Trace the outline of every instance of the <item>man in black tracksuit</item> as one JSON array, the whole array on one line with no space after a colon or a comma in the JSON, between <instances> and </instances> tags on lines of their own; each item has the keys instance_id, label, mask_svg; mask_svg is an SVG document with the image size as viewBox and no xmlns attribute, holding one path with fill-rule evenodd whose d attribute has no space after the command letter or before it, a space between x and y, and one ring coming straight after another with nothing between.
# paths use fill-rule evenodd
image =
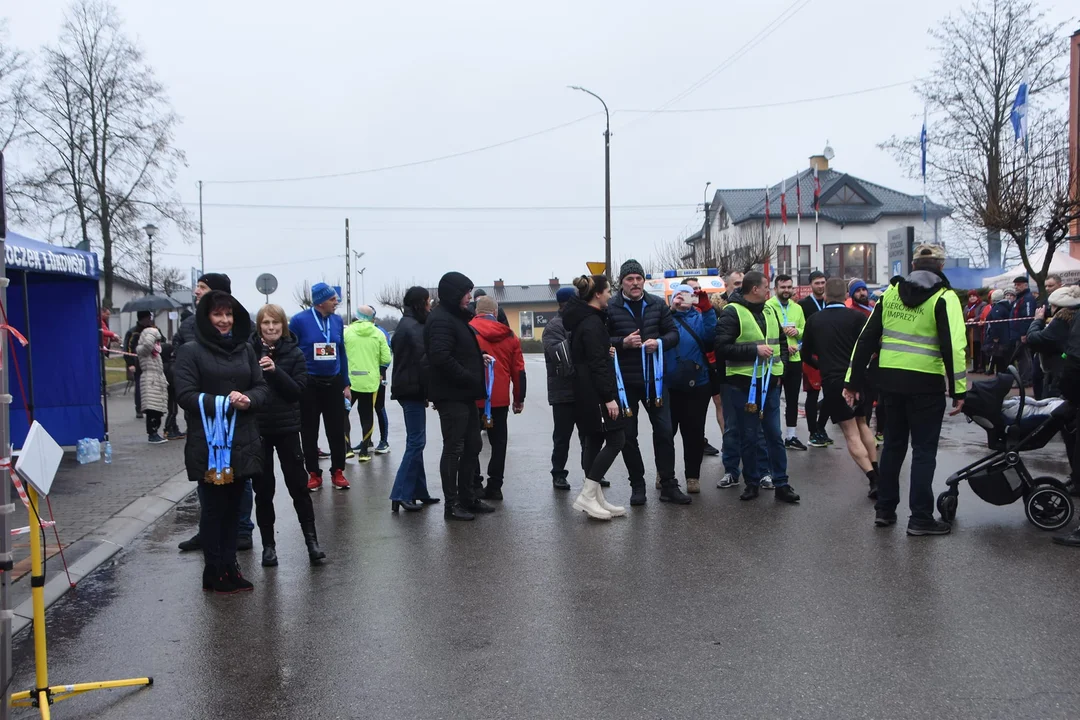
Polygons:
<instances>
[{"instance_id":1,"label":"man in black tracksuit","mask_svg":"<svg viewBox=\"0 0 1080 720\"><path fill-rule=\"evenodd\" d=\"M432 311L424 326L424 338L429 370L429 398L439 414L443 440L440 472L445 500L445 518L449 520L473 520L476 513L494 512L494 508L474 498L473 483L481 447L480 420L475 401L486 399L485 373L484 366L487 359L482 353L469 322L474 315L468 308L474 286L469 278L459 272L449 272L441 278L438 289L439 303Z\"/></svg>"},{"instance_id":2,"label":"man in black tracksuit","mask_svg":"<svg viewBox=\"0 0 1080 720\"><path fill-rule=\"evenodd\" d=\"M834 443L827 434L825 425L828 418L827 411L823 406L819 407L820 388L814 388L813 383L820 380L816 372L806 373L804 368L803 387L805 394L804 406L810 445L816 447L825 447ZM811 294L800 300L799 304L803 311L805 322L809 323L811 317L825 307L827 303L825 299L826 277L823 272L815 270L810 274ZM803 362L813 370L813 366L808 363L804 353Z\"/></svg>"},{"instance_id":3,"label":"man in black tracksuit","mask_svg":"<svg viewBox=\"0 0 1080 720\"><path fill-rule=\"evenodd\" d=\"M638 442L638 405L643 404L652 425L655 462L661 485L661 501L687 505L693 500L681 490L675 475L675 454L672 424L666 388L661 387L661 395L657 397L654 371L658 354L676 347L679 341L679 331L669 309L663 300L644 291L644 270L636 260L628 260L621 266L619 280L622 292L613 296L609 304L608 317L611 344L617 351L617 365L621 370L627 397L627 406L632 412L625 425L624 461L629 471L632 490L631 505L645 505L645 470Z\"/></svg>"},{"instance_id":4,"label":"man in black tracksuit","mask_svg":"<svg viewBox=\"0 0 1080 720\"><path fill-rule=\"evenodd\" d=\"M560 314L549 322L544 330L542 338L547 372L547 387L548 401L552 409L553 421L552 481L554 489L569 490L568 473L566 469L571 440L575 427L575 402L573 377L560 375L559 359L555 350L570 336L564 325L561 313L567 303L575 294L574 288L562 288L556 293Z\"/></svg>"}]
</instances>

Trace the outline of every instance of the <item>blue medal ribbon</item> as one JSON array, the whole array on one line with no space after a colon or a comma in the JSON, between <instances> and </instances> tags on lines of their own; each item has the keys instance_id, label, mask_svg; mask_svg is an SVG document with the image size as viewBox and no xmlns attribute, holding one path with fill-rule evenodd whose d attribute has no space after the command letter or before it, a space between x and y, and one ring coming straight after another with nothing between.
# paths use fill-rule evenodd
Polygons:
<instances>
[{"instance_id":1,"label":"blue medal ribbon","mask_svg":"<svg viewBox=\"0 0 1080 720\"><path fill-rule=\"evenodd\" d=\"M485 400L484 415L484 419L485 427L491 428L493 424L491 406L492 398L491 398L493 387L495 374L494 367L495 361L493 358L490 363L485 364L486 385L487 395Z\"/></svg>"},{"instance_id":2,"label":"blue medal ribbon","mask_svg":"<svg viewBox=\"0 0 1080 720\"><path fill-rule=\"evenodd\" d=\"M617 390L620 404L626 417L630 417L632 414L629 406L620 364L617 352L613 358L616 378Z\"/></svg>"},{"instance_id":3,"label":"blue medal ribbon","mask_svg":"<svg viewBox=\"0 0 1080 720\"><path fill-rule=\"evenodd\" d=\"M748 398L747 409L750 413L756 411L757 392L758 390L757 379L758 367L759 369L760 356L756 356L754 362L751 378L751 383Z\"/></svg>"},{"instance_id":4,"label":"blue medal ribbon","mask_svg":"<svg viewBox=\"0 0 1080 720\"><path fill-rule=\"evenodd\" d=\"M824 309L827 305L826 301L819 302L815 296L811 294L811 298L815 304L815 305L819 311Z\"/></svg>"},{"instance_id":5,"label":"blue medal ribbon","mask_svg":"<svg viewBox=\"0 0 1080 720\"><path fill-rule=\"evenodd\" d=\"M311 312L316 321L317 325L324 336L327 343L331 343L331 329L330 331L331 323L329 317L323 319L317 311L313 308L311 308Z\"/></svg>"},{"instance_id":6,"label":"blue medal ribbon","mask_svg":"<svg viewBox=\"0 0 1080 720\"><path fill-rule=\"evenodd\" d=\"M208 469L205 477L207 481L217 485L232 481L231 464L231 448L235 431L236 415L235 411L229 416L230 399L225 396L213 396L214 408L214 415L211 419L206 412L205 400L206 394L199 394L200 413L208 448Z\"/></svg>"},{"instance_id":7,"label":"blue medal ribbon","mask_svg":"<svg viewBox=\"0 0 1080 720\"><path fill-rule=\"evenodd\" d=\"M643 378L646 388L646 402L650 401L649 394L649 369L651 365L653 372L653 395L652 400L657 408L662 406L663 386L663 344L661 339L657 339L657 352L650 355L643 344L641 347Z\"/></svg>"},{"instance_id":8,"label":"blue medal ribbon","mask_svg":"<svg viewBox=\"0 0 1080 720\"><path fill-rule=\"evenodd\" d=\"M774 359L770 357L766 371L762 387L761 398L761 402L759 406L759 419L763 419L764 411L764 405L766 404L769 387L771 380Z\"/></svg>"}]
</instances>

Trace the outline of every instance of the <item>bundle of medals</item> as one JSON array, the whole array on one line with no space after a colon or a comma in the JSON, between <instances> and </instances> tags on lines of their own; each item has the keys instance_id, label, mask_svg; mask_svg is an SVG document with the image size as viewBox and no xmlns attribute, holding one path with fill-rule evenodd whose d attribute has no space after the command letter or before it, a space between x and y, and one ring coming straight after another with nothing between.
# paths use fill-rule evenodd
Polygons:
<instances>
[{"instance_id":1,"label":"bundle of medals","mask_svg":"<svg viewBox=\"0 0 1080 720\"><path fill-rule=\"evenodd\" d=\"M650 402L649 393L650 388L649 377L649 369L651 364L653 379L652 387L653 395L651 401L656 408L663 407L663 382L664 368L663 343L661 339L657 339L657 351L649 355L643 343L641 350L642 356L643 377L646 387L646 403Z\"/></svg>"},{"instance_id":2,"label":"bundle of medals","mask_svg":"<svg viewBox=\"0 0 1080 720\"><path fill-rule=\"evenodd\" d=\"M493 357L490 361L485 364L486 395L482 425L486 429L491 429L493 426L492 412L491 408L493 387L495 374L494 366L496 361Z\"/></svg>"},{"instance_id":3,"label":"bundle of medals","mask_svg":"<svg viewBox=\"0 0 1080 720\"><path fill-rule=\"evenodd\" d=\"M759 419L763 419L763 406L769 390L774 359L770 357L765 371L760 391L761 395L761 400L760 407L758 401L759 384L758 370L761 359L760 356L755 358L752 374L750 390L747 403L745 407L746 412L759 415Z\"/></svg>"},{"instance_id":4,"label":"bundle of medals","mask_svg":"<svg viewBox=\"0 0 1080 720\"><path fill-rule=\"evenodd\" d=\"M231 464L231 454L237 413L234 408L230 414L230 399L226 396L209 396L214 406L214 412L212 418L207 415L205 400L208 395L200 393L199 402L202 421L208 449L208 467L204 475L204 481L210 484L223 485L232 483L234 479Z\"/></svg>"}]
</instances>

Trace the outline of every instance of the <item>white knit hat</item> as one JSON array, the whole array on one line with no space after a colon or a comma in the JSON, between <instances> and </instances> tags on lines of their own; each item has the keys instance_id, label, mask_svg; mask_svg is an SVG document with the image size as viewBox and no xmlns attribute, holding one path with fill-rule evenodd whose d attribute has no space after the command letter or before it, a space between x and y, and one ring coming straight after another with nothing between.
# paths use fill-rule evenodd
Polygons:
<instances>
[{"instance_id":1,"label":"white knit hat","mask_svg":"<svg viewBox=\"0 0 1080 720\"><path fill-rule=\"evenodd\" d=\"M1080 306L1080 287L1076 286L1066 286L1058 289L1049 295L1049 303L1055 307L1064 308L1071 308Z\"/></svg>"},{"instance_id":2,"label":"white knit hat","mask_svg":"<svg viewBox=\"0 0 1080 720\"><path fill-rule=\"evenodd\" d=\"M991 292L990 299L991 303L995 304L1001 301L1004 297L1004 291L1001 289L996 289Z\"/></svg>"}]
</instances>

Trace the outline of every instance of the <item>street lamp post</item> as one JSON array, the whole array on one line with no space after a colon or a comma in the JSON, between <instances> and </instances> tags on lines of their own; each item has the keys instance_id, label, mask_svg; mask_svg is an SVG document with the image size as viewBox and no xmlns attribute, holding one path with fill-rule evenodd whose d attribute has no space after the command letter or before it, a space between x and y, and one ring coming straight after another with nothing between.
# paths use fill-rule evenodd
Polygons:
<instances>
[{"instance_id":1,"label":"street lamp post","mask_svg":"<svg viewBox=\"0 0 1080 720\"><path fill-rule=\"evenodd\" d=\"M606 121L604 136L605 154L605 268L607 276L611 281L613 275L611 265L611 206L610 183L610 114L605 101L597 94L585 88L578 86L569 86L569 88L587 93L601 102L604 108Z\"/></svg>"},{"instance_id":2,"label":"street lamp post","mask_svg":"<svg viewBox=\"0 0 1080 720\"><path fill-rule=\"evenodd\" d=\"M149 294L153 295L153 285L154 281L153 274L153 240L158 228L151 223L143 228L147 235L149 247Z\"/></svg>"},{"instance_id":3,"label":"street lamp post","mask_svg":"<svg viewBox=\"0 0 1080 720\"><path fill-rule=\"evenodd\" d=\"M710 238L711 224L709 221L709 205L707 193L708 189L711 185L711 181L707 181L703 193L703 199L704 221L702 237L706 250L706 261L709 256L708 254L711 250ZM694 256L695 266L698 266L698 259L697 246L695 243L694 250Z\"/></svg>"}]
</instances>

